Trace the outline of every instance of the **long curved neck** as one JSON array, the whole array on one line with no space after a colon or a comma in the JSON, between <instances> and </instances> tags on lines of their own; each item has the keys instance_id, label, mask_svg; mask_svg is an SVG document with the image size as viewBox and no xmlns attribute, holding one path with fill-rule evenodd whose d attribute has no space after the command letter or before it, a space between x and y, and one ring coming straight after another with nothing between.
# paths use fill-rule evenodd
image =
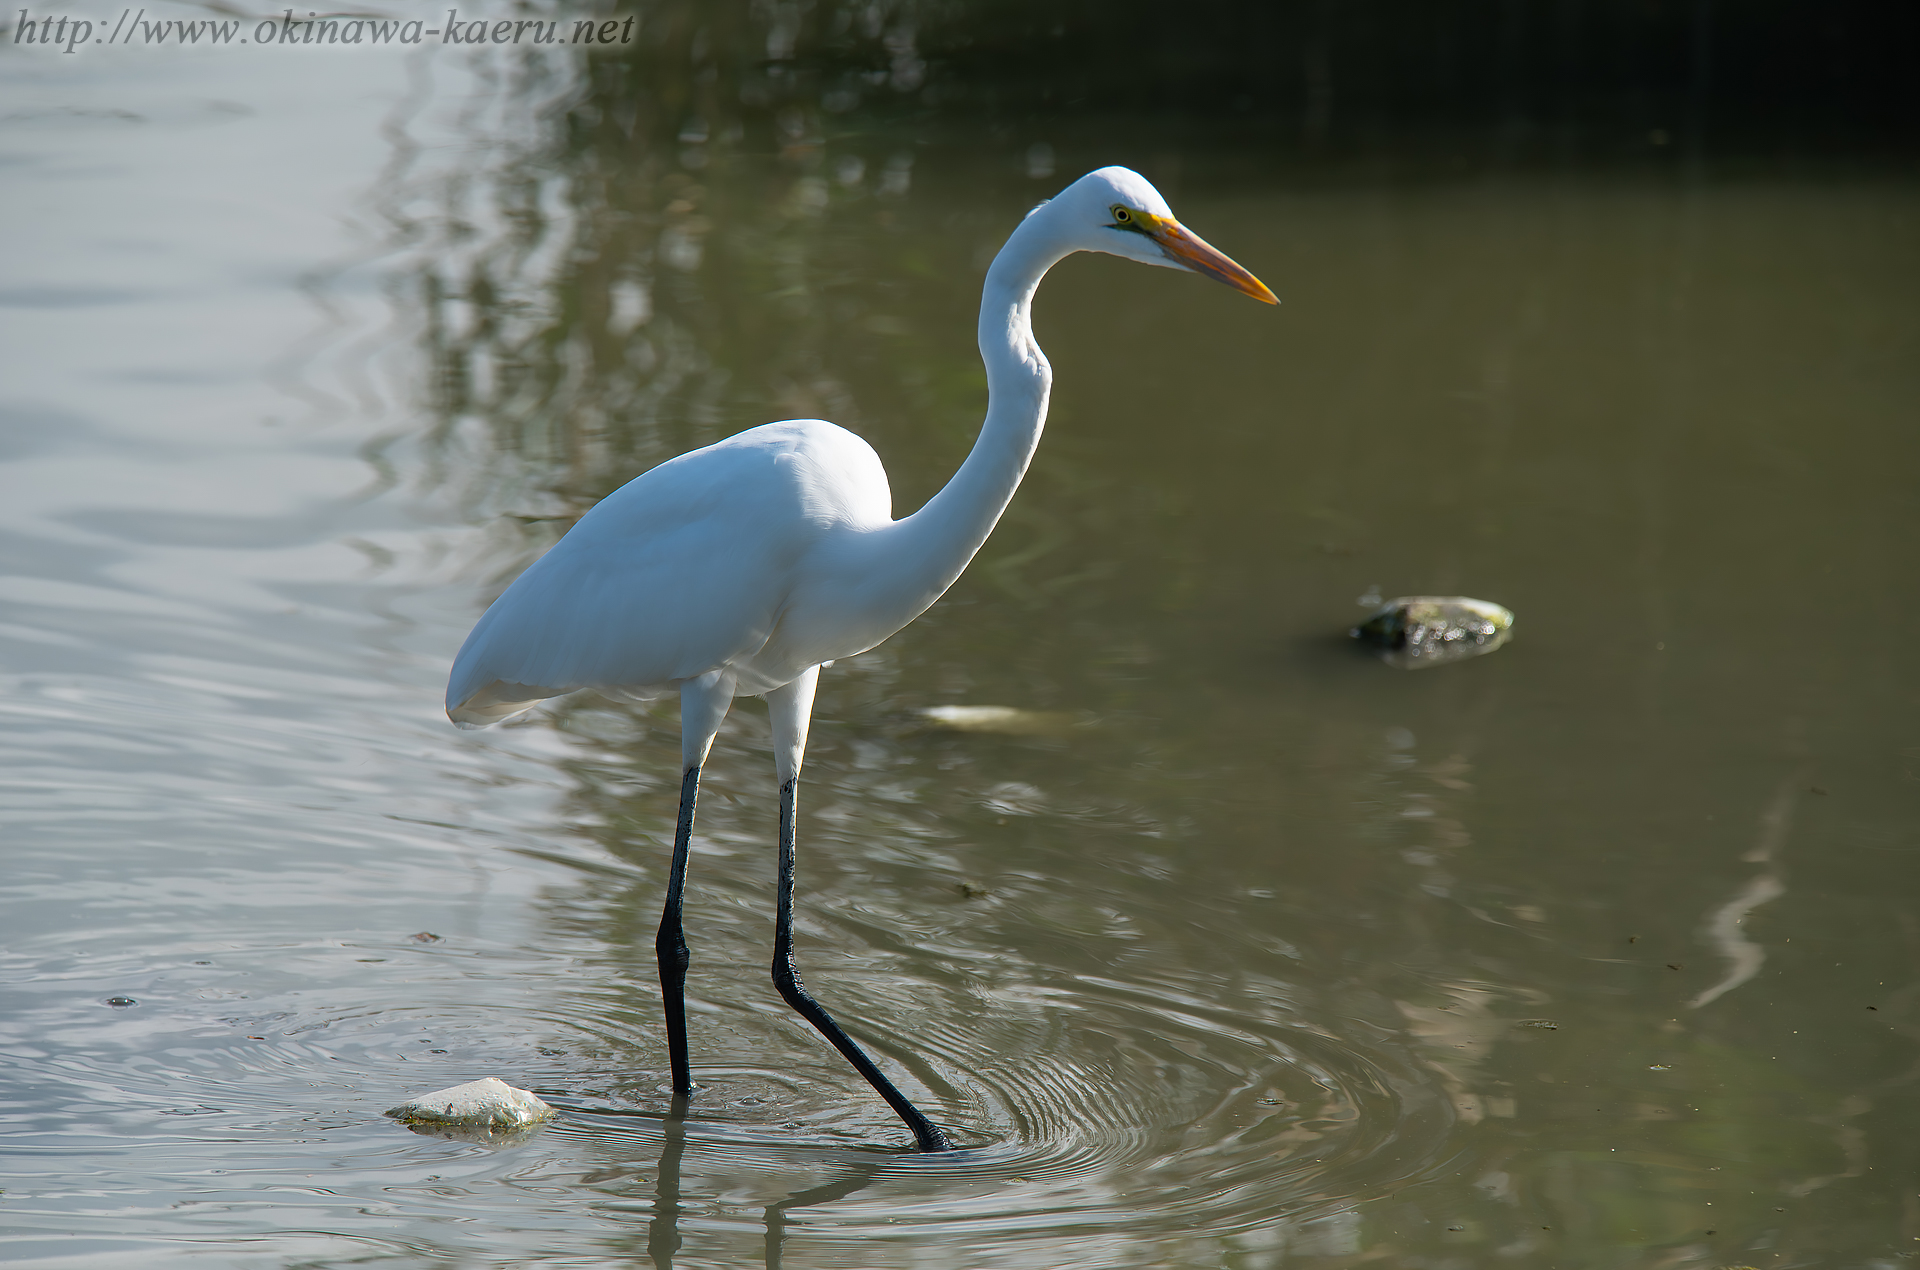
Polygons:
<instances>
[{"instance_id":1,"label":"long curved neck","mask_svg":"<svg viewBox=\"0 0 1920 1270\"><path fill-rule=\"evenodd\" d=\"M988 409L982 429L965 462L945 486L917 512L891 526L888 547L901 567L900 581L924 596L916 613L937 599L958 577L991 532L1022 480L1044 427L1051 385L1051 367L1031 334L1031 299L1044 273L1065 254L1046 231L1044 212L1035 212L1017 228L988 270L979 318L978 341L988 378Z\"/></svg>"}]
</instances>

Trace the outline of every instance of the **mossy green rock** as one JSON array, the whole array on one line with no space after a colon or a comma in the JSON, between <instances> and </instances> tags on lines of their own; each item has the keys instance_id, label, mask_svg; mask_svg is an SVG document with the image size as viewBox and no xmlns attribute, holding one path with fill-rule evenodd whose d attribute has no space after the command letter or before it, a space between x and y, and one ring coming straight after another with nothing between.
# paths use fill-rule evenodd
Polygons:
<instances>
[{"instance_id":1,"label":"mossy green rock","mask_svg":"<svg viewBox=\"0 0 1920 1270\"><path fill-rule=\"evenodd\" d=\"M1509 640L1515 618L1511 611L1497 604L1462 596L1411 596L1392 599L1349 633L1352 637L1379 650L1383 660L1402 669L1417 669L1446 664L1494 651Z\"/></svg>"}]
</instances>

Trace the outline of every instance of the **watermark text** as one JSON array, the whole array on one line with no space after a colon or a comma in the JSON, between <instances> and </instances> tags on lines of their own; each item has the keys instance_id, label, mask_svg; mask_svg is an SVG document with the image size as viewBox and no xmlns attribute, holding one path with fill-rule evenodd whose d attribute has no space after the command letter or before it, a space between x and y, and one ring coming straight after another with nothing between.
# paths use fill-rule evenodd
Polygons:
<instances>
[{"instance_id":1,"label":"watermark text","mask_svg":"<svg viewBox=\"0 0 1920 1270\"><path fill-rule=\"evenodd\" d=\"M299 19L290 8L276 18L261 19L149 17L146 8L126 8L111 22L67 16L34 17L27 8L19 11L10 36L13 44L45 46L69 55L85 47L102 45L177 46L412 46L432 43L446 45L627 46L635 40L636 17L588 19L463 19L456 8L448 10L443 21L429 27L428 20L309 15Z\"/></svg>"}]
</instances>

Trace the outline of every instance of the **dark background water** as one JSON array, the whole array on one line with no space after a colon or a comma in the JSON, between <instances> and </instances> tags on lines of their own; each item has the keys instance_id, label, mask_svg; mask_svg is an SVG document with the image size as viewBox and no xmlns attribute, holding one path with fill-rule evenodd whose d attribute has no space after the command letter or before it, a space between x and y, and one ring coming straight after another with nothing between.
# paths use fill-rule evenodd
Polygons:
<instances>
[{"instance_id":1,"label":"dark background water","mask_svg":"<svg viewBox=\"0 0 1920 1270\"><path fill-rule=\"evenodd\" d=\"M1373 5L653 5L630 50L31 48L2 40L8 386L0 401L8 889L0 919L0 1229L19 1264L1063 1266L1904 1266L1920 1248L1914 682L1918 232L1911 11L1891 5ZM1058 375L1052 421L1028 482L969 574L918 624L823 679L803 828L801 957L812 985L972 1153L915 1158L897 1123L769 991L773 782L761 707L742 702L715 751L693 870L695 1119L668 1120L651 948L677 783L674 717L582 695L515 727L458 735L438 713L447 660L487 598L599 496L670 455L777 416L825 415L871 439L910 511L965 455L985 403L972 326L983 268L1022 212L1086 168L1135 165L1193 226L1276 288L1277 311L1170 272L1076 257L1044 284L1036 324ZM1516 610L1515 642L1485 660L1406 674L1359 655L1341 638L1372 591L1472 593ZM527 1140L481 1144L413 1135L378 1114L409 1095L491 1073L542 1092L565 1114ZM960 703L1052 712L1036 736L932 730L916 711Z\"/></svg>"}]
</instances>

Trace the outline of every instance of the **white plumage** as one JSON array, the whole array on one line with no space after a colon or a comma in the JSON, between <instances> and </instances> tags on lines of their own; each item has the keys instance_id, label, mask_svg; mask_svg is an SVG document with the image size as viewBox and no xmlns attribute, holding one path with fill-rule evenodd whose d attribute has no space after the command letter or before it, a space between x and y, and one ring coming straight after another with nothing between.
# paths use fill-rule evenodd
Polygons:
<instances>
[{"instance_id":1,"label":"white plumage","mask_svg":"<svg viewBox=\"0 0 1920 1270\"><path fill-rule=\"evenodd\" d=\"M525 571L480 620L456 662L448 690L449 716L462 726L482 726L525 709L536 700L585 687L609 688L640 698L662 695L715 670L732 675L738 692L757 695L791 681L811 665L871 648L917 613L881 614L871 598L864 603L867 621L833 620L834 614L852 615L864 573L875 568L872 538L893 523L886 473L872 447L855 435L822 420L770 423L664 463L625 485L589 511L550 552Z\"/></svg>"},{"instance_id":2,"label":"white plumage","mask_svg":"<svg viewBox=\"0 0 1920 1270\"><path fill-rule=\"evenodd\" d=\"M988 374L989 406L979 439L953 479L918 512L895 522L885 469L867 442L828 422L807 419L767 424L660 464L602 500L500 596L476 625L455 660L446 697L449 717L460 726L485 726L523 711L539 700L589 686L643 699L679 690L682 700L683 804L659 945L675 1093L691 1096L681 999L687 957L680 929L680 901L700 767L733 698L741 693L768 697L781 785L781 894L774 977L786 999L830 1039L906 1121L923 1149L944 1149L946 1141L803 991L792 963L790 908L796 789L819 666L876 646L925 611L955 580L987 537L1025 473L1044 424L1052 372L1030 329L1031 297L1048 268L1072 251L1098 251L1201 273L1271 303L1273 294L1243 269L1180 226L1154 187L1126 168L1104 168L1082 178L1022 220L987 272L979 323L979 345Z\"/></svg>"}]
</instances>

